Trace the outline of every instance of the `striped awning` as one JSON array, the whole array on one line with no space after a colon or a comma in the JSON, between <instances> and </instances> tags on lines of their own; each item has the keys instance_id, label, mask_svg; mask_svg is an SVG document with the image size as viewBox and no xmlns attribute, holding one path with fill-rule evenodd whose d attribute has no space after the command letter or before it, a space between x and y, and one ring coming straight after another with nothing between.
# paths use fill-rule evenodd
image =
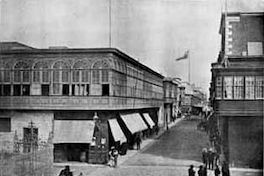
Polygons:
<instances>
[{"instance_id":1,"label":"striped awning","mask_svg":"<svg viewBox=\"0 0 264 176\"><path fill-rule=\"evenodd\" d=\"M90 143L92 140L94 129L95 124L94 121L90 120L55 120L54 123L54 134L53 143Z\"/></svg>"},{"instance_id":2,"label":"striped awning","mask_svg":"<svg viewBox=\"0 0 264 176\"><path fill-rule=\"evenodd\" d=\"M139 113L134 113L130 114L120 114L121 117L127 127L132 134L136 133L137 132L142 131L148 128L146 124L142 118Z\"/></svg>"},{"instance_id":3,"label":"striped awning","mask_svg":"<svg viewBox=\"0 0 264 176\"><path fill-rule=\"evenodd\" d=\"M123 132L116 119L112 119L108 120L108 121L110 128L112 134L115 141L120 141L120 143L123 143L127 141L127 140Z\"/></svg>"},{"instance_id":4,"label":"striped awning","mask_svg":"<svg viewBox=\"0 0 264 176\"><path fill-rule=\"evenodd\" d=\"M149 115L148 113L143 113L143 115L148 124L149 124L150 128L152 128L156 125L155 124L152 119Z\"/></svg>"}]
</instances>

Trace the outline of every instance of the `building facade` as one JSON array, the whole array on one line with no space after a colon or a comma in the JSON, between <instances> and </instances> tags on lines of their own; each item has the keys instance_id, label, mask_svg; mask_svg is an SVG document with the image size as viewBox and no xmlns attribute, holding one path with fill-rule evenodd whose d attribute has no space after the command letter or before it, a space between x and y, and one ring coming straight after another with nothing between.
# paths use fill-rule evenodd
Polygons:
<instances>
[{"instance_id":1,"label":"building facade","mask_svg":"<svg viewBox=\"0 0 264 176\"><path fill-rule=\"evenodd\" d=\"M263 168L263 122L264 78L264 57L263 53L264 41L264 13L229 13L222 16L220 28L220 33L222 37L222 47L217 62L212 64L212 76L210 92L210 100L214 110L215 116L218 120L218 126L222 141L222 153L223 159L231 166L238 167Z\"/></svg>"},{"instance_id":2,"label":"building facade","mask_svg":"<svg viewBox=\"0 0 264 176\"><path fill-rule=\"evenodd\" d=\"M52 48L46 49L37 49L15 42L1 42L0 65L0 139L2 148L11 151L15 150L13 145L14 136L21 141L27 141L28 136L34 136L40 142L45 142L50 138L53 144L55 161L84 161L92 163L107 163L108 150L110 146L125 143L132 144L134 135L157 125L163 126L162 114L163 108L163 76L140 63L119 50L111 48L87 49ZM16 151L24 152L32 150L23 146ZM29 130L29 124L34 125L34 130Z\"/></svg>"}]
</instances>

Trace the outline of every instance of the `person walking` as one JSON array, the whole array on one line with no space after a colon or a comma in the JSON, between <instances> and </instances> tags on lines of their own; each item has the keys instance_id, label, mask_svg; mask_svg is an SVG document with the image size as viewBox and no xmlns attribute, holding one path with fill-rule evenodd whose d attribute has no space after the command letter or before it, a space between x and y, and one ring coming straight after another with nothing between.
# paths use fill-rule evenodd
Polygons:
<instances>
[{"instance_id":1,"label":"person walking","mask_svg":"<svg viewBox=\"0 0 264 176\"><path fill-rule=\"evenodd\" d=\"M213 171L214 167L214 153L212 148L210 148L208 154L209 165L209 169L212 169Z\"/></svg>"},{"instance_id":2,"label":"person walking","mask_svg":"<svg viewBox=\"0 0 264 176\"><path fill-rule=\"evenodd\" d=\"M204 176L203 169L204 171L203 166L204 165L200 165L199 168L198 172L198 176Z\"/></svg>"},{"instance_id":3,"label":"person walking","mask_svg":"<svg viewBox=\"0 0 264 176\"><path fill-rule=\"evenodd\" d=\"M112 146L110 152L109 150L109 155L110 159L109 164L110 167L116 167L117 165L118 152L114 146Z\"/></svg>"},{"instance_id":4,"label":"person walking","mask_svg":"<svg viewBox=\"0 0 264 176\"><path fill-rule=\"evenodd\" d=\"M193 168L195 167L192 165L190 165L190 168L188 170L188 176L195 176L195 172Z\"/></svg>"},{"instance_id":5,"label":"person walking","mask_svg":"<svg viewBox=\"0 0 264 176\"><path fill-rule=\"evenodd\" d=\"M142 141L140 135L138 135L137 134L136 139L137 150L140 150L140 146Z\"/></svg>"},{"instance_id":6,"label":"person walking","mask_svg":"<svg viewBox=\"0 0 264 176\"><path fill-rule=\"evenodd\" d=\"M217 164L214 172L214 174L215 176L219 176L220 174L220 170Z\"/></svg>"},{"instance_id":7,"label":"person walking","mask_svg":"<svg viewBox=\"0 0 264 176\"><path fill-rule=\"evenodd\" d=\"M222 166L222 176L230 176L229 167L228 169L228 165L225 161Z\"/></svg>"},{"instance_id":8,"label":"person walking","mask_svg":"<svg viewBox=\"0 0 264 176\"><path fill-rule=\"evenodd\" d=\"M202 157L203 163L207 168L208 160L208 152L207 148L203 148L202 151Z\"/></svg>"},{"instance_id":9,"label":"person walking","mask_svg":"<svg viewBox=\"0 0 264 176\"><path fill-rule=\"evenodd\" d=\"M207 176L207 167L205 165L203 168L203 176Z\"/></svg>"}]
</instances>

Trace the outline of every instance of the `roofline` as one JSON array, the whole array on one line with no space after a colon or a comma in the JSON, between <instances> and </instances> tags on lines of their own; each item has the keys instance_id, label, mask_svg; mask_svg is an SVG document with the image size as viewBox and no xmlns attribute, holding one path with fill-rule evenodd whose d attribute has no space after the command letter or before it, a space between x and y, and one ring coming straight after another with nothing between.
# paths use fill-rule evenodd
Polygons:
<instances>
[{"instance_id":1,"label":"roofline","mask_svg":"<svg viewBox=\"0 0 264 176\"><path fill-rule=\"evenodd\" d=\"M164 76L148 67L145 65L134 59L128 55L116 48L73 48L53 49L41 49L33 48L30 50L24 49L10 50L0 51L0 55L4 55L21 54L66 54L93 53L111 53L127 59L130 63L131 62L136 65L143 68L159 77L163 79L164 77Z\"/></svg>"}]
</instances>

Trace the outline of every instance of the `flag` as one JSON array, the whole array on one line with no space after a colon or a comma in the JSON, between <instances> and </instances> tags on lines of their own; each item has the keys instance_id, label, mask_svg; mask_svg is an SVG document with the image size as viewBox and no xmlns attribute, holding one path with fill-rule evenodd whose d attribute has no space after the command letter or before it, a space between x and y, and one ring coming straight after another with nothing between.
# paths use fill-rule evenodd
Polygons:
<instances>
[{"instance_id":1,"label":"flag","mask_svg":"<svg viewBox=\"0 0 264 176\"><path fill-rule=\"evenodd\" d=\"M187 50L182 57L177 58L176 61L181 61L179 60L187 59L189 56L189 50Z\"/></svg>"}]
</instances>

